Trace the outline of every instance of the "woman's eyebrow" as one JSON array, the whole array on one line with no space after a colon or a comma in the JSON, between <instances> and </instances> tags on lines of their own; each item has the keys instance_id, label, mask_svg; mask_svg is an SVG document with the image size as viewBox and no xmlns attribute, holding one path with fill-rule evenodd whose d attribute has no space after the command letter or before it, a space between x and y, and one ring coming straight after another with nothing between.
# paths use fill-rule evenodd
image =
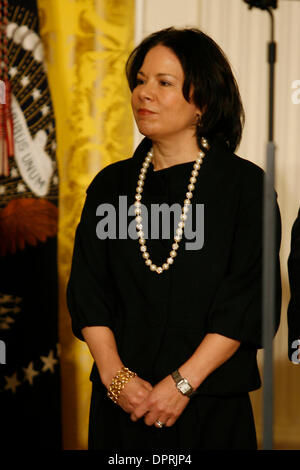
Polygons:
<instances>
[{"instance_id":1,"label":"woman's eyebrow","mask_svg":"<svg viewBox=\"0 0 300 470\"><path fill-rule=\"evenodd\" d=\"M158 76L169 76L174 78L178 80L179 78L175 75L171 74L167 72L163 73L159 73L155 75ZM138 71L137 74L139 74L145 77L146 77L146 74L144 72L140 71Z\"/></svg>"}]
</instances>

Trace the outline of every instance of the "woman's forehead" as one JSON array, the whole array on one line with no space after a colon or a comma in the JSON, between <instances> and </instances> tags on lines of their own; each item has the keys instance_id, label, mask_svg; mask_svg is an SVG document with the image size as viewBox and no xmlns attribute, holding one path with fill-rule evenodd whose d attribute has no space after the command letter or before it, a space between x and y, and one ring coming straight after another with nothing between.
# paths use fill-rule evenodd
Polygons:
<instances>
[{"instance_id":1,"label":"woman's forehead","mask_svg":"<svg viewBox=\"0 0 300 470\"><path fill-rule=\"evenodd\" d=\"M156 74L167 75L172 75L178 79L182 79L184 75L184 72L180 61L175 53L169 48L163 45L159 44L150 49L145 56L143 63L138 71L144 74L147 74L147 70L155 70Z\"/></svg>"}]
</instances>

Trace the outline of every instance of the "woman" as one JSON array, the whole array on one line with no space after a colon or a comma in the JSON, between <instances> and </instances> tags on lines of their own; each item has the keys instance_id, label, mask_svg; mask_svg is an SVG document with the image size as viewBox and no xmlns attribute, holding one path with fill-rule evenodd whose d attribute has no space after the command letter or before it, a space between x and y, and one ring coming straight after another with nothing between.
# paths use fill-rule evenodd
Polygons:
<instances>
[{"instance_id":1,"label":"woman","mask_svg":"<svg viewBox=\"0 0 300 470\"><path fill-rule=\"evenodd\" d=\"M259 388L260 382L256 359L257 348L261 348L261 239L263 170L233 154L242 134L243 110L237 86L226 58L215 42L199 30L167 28L146 38L131 54L127 63L127 76L132 95L132 109L140 132L146 136L131 158L108 166L97 175L88 189L86 201L76 235L71 275L68 287L68 301L74 335L87 342L95 361L91 375L93 386L90 415L89 449L256 449L256 435L248 391ZM154 217L149 217L149 238L144 231L146 222L144 213L153 214L158 204L181 206L179 216L174 221L177 228L166 239L164 225L158 238L150 235L157 229ZM127 196L128 206L133 204L137 237L124 236L120 196ZM115 209L117 225L109 223L103 207L112 215ZM199 224L200 208L204 209L204 224ZM187 243L194 231L195 241ZM277 310L276 329L280 321Z\"/></svg>"}]
</instances>

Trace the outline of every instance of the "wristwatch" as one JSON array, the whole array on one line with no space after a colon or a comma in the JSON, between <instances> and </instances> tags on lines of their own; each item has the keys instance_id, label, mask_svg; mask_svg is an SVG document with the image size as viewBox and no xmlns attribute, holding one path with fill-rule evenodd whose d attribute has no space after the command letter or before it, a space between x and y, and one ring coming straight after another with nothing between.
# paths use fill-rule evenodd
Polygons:
<instances>
[{"instance_id":1,"label":"wristwatch","mask_svg":"<svg viewBox=\"0 0 300 470\"><path fill-rule=\"evenodd\" d=\"M178 390L180 392L184 395L190 397L196 393L193 388L189 383L187 379L182 377L177 368L171 375L175 383Z\"/></svg>"}]
</instances>

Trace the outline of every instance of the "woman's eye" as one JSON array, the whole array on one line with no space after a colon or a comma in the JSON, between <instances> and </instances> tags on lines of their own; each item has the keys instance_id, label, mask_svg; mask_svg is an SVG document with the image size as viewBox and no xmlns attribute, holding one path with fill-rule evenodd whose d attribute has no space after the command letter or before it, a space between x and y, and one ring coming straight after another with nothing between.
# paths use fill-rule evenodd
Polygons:
<instances>
[{"instance_id":1,"label":"woman's eye","mask_svg":"<svg viewBox=\"0 0 300 470\"><path fill-rule=\"evenodd\" d=\"M171 83L164 80L160 81L160 84L163 86L170 86L171 84Z\"/></svg>"},{"instance_id":2,"label":"woman's eye","mask_svg":"<svg viewBox=\"0 0 300 470\"><path fill-rule=\"evenodd\" d=\"M137 78L136 80L136 84L139 85L144 83L144 82L141 78Z\"/></svg>"}]
</instances>

